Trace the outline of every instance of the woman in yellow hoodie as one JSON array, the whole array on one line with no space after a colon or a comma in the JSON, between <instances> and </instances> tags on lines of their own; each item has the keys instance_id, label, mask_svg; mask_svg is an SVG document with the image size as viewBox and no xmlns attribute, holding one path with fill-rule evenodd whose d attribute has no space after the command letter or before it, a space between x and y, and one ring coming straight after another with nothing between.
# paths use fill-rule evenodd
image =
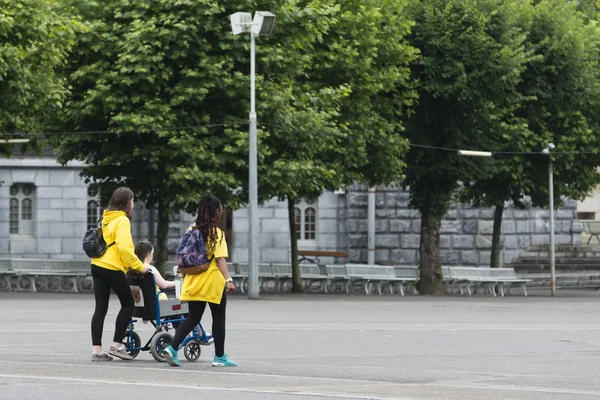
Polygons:
<instances>
[{"instance_id":1,"label":"woman in yellow hoodie","mask_svg":"<svg viewBox=\"0 0 600 400\"><path fill-rule=\"evenodd\" d=\"M134 252L134 246L131 234L131 220L134 204L134 194L128 187L120 187L114 191L109 203L108 208L104 211L102 219L102 234L107 246L106 252L100 257L91 259L91 271L94 285L95 305L95 311L91 323L92 341L93 345L92 356L92 361L109 361L113 359L110 355L123 359L129 360L133 359L126 351L122 341L126 333L127 326L131 318L134 305L133 297L125 274L129 268L142 273L148 272L148 268L144 266ZM104 322L109 305L110 289L118 296L122 307L116 318L115 331L112 344L109 351L109 355L103 352L101 342Z\"/></svg>"},{"instance_id":2,"label":"woman in yellow hoodie","mask_svg":"<svg viewBox=\"0 0 600 400\"><path fill-rule=\"evenodd\" d=\"M212 260L208 269L202 273L185 275L182 285L180 298L182 302L188 302L189 308L189 313L187 317L178 327L172 341L171 345L163 350L166 361L173 366L180 366L177 355L177 349L193 328L199 324L207 304L209 305L213 319L212 332L214 338L215 354L212 365L216 367L232 367L237 366L224 352L227 293L235 290L232 279L229 274L226 260L228 253L224 232L216 226L223 213L223 208L218 198L212 195L206 195L201 198L198 207L198 214L195 222L190 229L197 229L205 241L208 257Z\"/></svg>"}]
</instances>

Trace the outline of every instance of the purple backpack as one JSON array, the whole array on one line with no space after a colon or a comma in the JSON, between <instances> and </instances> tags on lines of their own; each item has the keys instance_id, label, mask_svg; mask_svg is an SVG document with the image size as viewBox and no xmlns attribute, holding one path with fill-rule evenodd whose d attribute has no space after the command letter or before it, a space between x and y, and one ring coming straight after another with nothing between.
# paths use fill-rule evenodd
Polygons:
<instances>
[{"instance_id":1,"label":"purple backpack","mask_svg":"<svg viewBox=\"0 0 600 400\"><path fill-rule=\"evenodd\" d=\"M189 274L196 274L204 272L208 269L213 258L208 258L208 252L206 248L206 244L198 229L191 229L184 234L176 250L177 260L177 264L179 268L179 272L184 275Z\"/></svg>"}]
</instances>

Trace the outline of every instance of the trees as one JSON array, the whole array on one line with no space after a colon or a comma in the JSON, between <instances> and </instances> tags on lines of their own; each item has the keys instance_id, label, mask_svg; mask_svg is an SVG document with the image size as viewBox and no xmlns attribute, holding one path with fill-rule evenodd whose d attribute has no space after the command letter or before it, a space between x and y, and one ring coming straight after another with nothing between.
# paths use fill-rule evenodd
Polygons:
<instances>
[{"instance_id":1,"label":"trees","mask_svg":"<svg viewBox=\"0 0 600 400\"><path fill-rule=\"evenodd\" d=\"M38 132L47 127L48 122L62 107L68 93L66 81L56 72L65 62L69 51L74 42L75 33L82 27L79 22L63 14L56 1L46 0L26 0L20 1L0 0L0 39L3 43L0 49L0 127L1 133L25 133ZM0 146L0 151L8 155L8 148Z\"/></svg>"},{"instance_id":2,"label":"trees","mask_svg":"<svg viewBox=\"0 0 600 400\"><path fill-rule=\"evenodd\" d=\"M109 2L89 1L84 2L72 1L73 8L82 16L88 30L78 38L76 49L66 71L73 89L64 118L64 125L68 131L89 131L93 133L57 137L55 142L61 163L74 159L85 161L84 176L99 183L107 192L115 185L129 185L139 199L158 209L156 266L162 269L166 260L169 215L187 206L191 209L201 194L211 191L227 203L231 197L232 190L241 185L239 178L245 165L246 141L244 134L223 125L240 120L243 113L237 88L245 82L236 71L236 61L243 47L233 44L226 9L215 1L207 0L198 1L142 0L133 2L114 0Z\"/></svg>"},{"instance_id":3,"label":"trees","mask_svg":"<svg viewBox=\"0 0 600 400\"><path fill-rule=\"evenodd\" d=\"M61 162L77 159L87 162L84 175L106 187L124 183L150 205L157 205L159 213L157 256L159 267L165 259L166 226L169 213L195 201L200 193L211 191L226 199L244 198L246 191L247 131L245 127L248 81L248 43L232 37L228 16L233 12L256 7L244 1L222 5L214 1L116 1L73 3L90 30L79 39L76 54L66 71L72 79L73 93L64 122L68 130L100 132L96 134L67 136L56 139ZM302 196L313 196L356 179L366 179L374 183L387 182L399 176L406 141L398 135L401 111L395 105L408 103L411 95L402 90L408 79L407 65L415 52L401 40L409 25L401 14L403 1L372 2L369 8L357 2L309 2L305 6L290 0L276 3L266 2L257 7L275 11L278 16L278 26L273 36L258 48L258 109L261 125L259 153L260 198L276 196L293 200ZM178 126L200 126L195 129L171 129Z\"/></svg>"},{"instance_id":4,"label":"trees","mask_svg":"<svg viewBox=\"0 0 600 400\"><path fill-rule=\"evenodd\" d=\"M442 284L439 238L441 219L447 210L460 181L467 182L487 176L489 167L467 158L459 158L455 153L447 152L442 148L463 148L486 149L519 128L511 116L523 97L516 89L530 55L524 48L525 34L522 28L525 4L520 2L493 0L424 0L412 2L411 10L416 22L408 42L421 51L421 55L412 67L412 78L417 82L418 102L407 122L406 134L413 145L408 155L405 185L409 187L411 205L420 210L422 217L420 254L421 294L442 294Z\"/></svg>"},{"instance_id":5,"label":"trees","mask_svg":"<svg viewBox=\"0 0 600 400\"><path fill-rule=\"evenodd\" d=\"M515 151L538 152L538 155L500 154L491 175L483 179L467 183L466 199L495 208L492 254L492 267L498 267L502 214L505 201L511 200L517 205L522 204L525 197L531 198L527 205L548 207L548 156L539 153L550 141L556 145L553 155L554 189L555 204L560 204L561 198L582 199L600 182L600 175L595 171L600 162L598 155L600 144L598 133L598 116L600 93L598 82L600 71L598 63L600 36L594 24L587 24L581 15L576 12L576 6L560 0L543 0L534 6L525 46L533 55L522 75L518 88L525 99L515 112L515 117L521 120L523 128L490 149L501 151Z\"/></svg>"},{"instance_id":6,"label":"trees","mask_svg":"<svg viewBox=\"0 0 600 400\"><path fill-rule=\"evenodd\" d=\"M316 198L326 189L333 190L357 180L374 184L387 183L400 178L404 164L403 157L407 148L406 140L399 134L402 130L402 114L414 96L410 86L408 65L415 57L416 51L404 41L412 24L405 14L406 3L402 0L347 0L326 2L310 2L300 8L296 2L286 2L276 10L278 25L261 58L265 64L261 70L264 78L259 105L259 121L269 121L262 125L261 146L264 150L260 162L259 186L262 196L287 199L292 252L293 292L302 290L298 262L294 205L301 198Z\"/></svg>"}]
</instances>

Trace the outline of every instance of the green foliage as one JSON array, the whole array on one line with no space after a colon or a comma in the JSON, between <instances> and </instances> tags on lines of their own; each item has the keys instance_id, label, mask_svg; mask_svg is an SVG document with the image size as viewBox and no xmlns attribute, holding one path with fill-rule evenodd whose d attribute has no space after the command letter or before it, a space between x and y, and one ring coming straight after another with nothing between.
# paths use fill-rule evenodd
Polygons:
<instances>
[{"instance_id":1,"label":"green foliage","mask_svg":"<svg viewBox=\"0 0 600 400\"><path fill-rule=\"evenodd\" d=\"M72 2L88 26L88 31L79 37L75 54L69 66L73 95L67 106L65 125L69 130L86 131L108 130L114 133L64 136L57 141L61 162L76 158L85 162L84 175L94 180L129 185L140 198L153 205L163 202L173 211L187 206L190 211L201 194L212 191L228 202L233 188L239 185L235 173L243 167L244 141L241 132L224 128L221 124L239 118L236 84L233 78L236 54L232 36L226 34L230 29L226 11L218 2L209 0L197 1L147 0L131 2L123 0L104 2ZM176 127L197 127L193 129L176 129Z\"/></svg>"},{"instance_id":2,"label":"green foliage","mask_svg":"<svg viewBox=\"0 0 600 400\"><path fill-rule=\"evenodd\" d=\"M407 135L414 144L446 148L486 149L519 128L518 121L514 121L513 112L524 99L517 86L531 56L524 46L526 34L522 24L527 20L526 5L516 1L488 0L425 0L412 2L412 10L416 23L409 42L421 51L421 55L413 67L413 79L418 82L419 101L407 125ZM409 152L406 185L410 187L411 204L422 211L433 207L440 216L446 212L459 181L468 181L487 176L490 167L479 160L461 158L455 154L430 148L414 147Z\"/></svg>"},{"instance_id":3,"label":"green foliage","mask_svg":"<svg viewBox=\"0 0 600 400\"><path fill-rule=\"evenodd\" d=\"M75 35L82 27L78 21L65 15L56 1L48 0L0 0L0 69L0 133L38 132L45 128L54 115L63 107L68 91L65 79L57 75L57 69L65 63L68 52L74 42ZM8 152L8 148L0 146L0 152Z\"/></svg>"},{"instance_id":4,"label":"green foliage","mask_svg":"<svg viewBox=\"0 0 600 400\"><path fill-rule=\"evenodd\" d=\"M339 1L283 2L276 10L278 24L272 37L260 44L260 48L266 48L260 56L263 74L258 105L259 122L267 121L262 125L260 171L261 194L266 198L273 196L283 198L316 197L325 189L334 189L357 180L374 184L390 182L401 178L404 165L403 156L407 149L406 140L398 134L402 131L402 116L414 97L410 84L408 64L416 57L416 51L404 40L412 25L406 16L404 0L380 1Z\"/></svg>"},{"instance_id":5,"label":"green foliage","mask_svg":"<svg viewBox=\"0 0 600 400\"><path fill-rule=\"evenodd\" d=\"M559 205L563 196L573 199L583 199L600 181L600 177L595 167L600 164L599 152L600 140L598 133L600 89L598 82L600 70L598 63L600 36L595 23L586 23L582 15L576 12L575 6L560 0L544 0L536 4L532 14L525 46L534 55L521 75L521 82L517 87L525 99L514 113L523 127L487 149L502 151L522 151L541 152L551 141L557 148L553 151L555 204ZM492 174L484 179L468 183L464 198L485 205L501 204L508 199L519 205L548 206L548 155L498 155ZM531 197L531 203L521 204L525 196Z\"/></svg>"},{"instance_id":6,"label":"green foliage","mask_svg":"<svg viewBox=\"0 0 600 400\"><path fill-rule=\"evenodd\" d=\"M446 149L488 149L495 143L518 129L519 123L514 117L514 112L525 98L517 89L521 75L532 56L524 45L526 33L522 26L527 20L527 4L520 1L488 0L413 0L411 10L415 20L415 26L408 42L421 51L421 55L412 66L412 76L417 85L418 101L407 122L406 134L413 145L408 155L405 185L409 187L411 205L420 210L422 217L420 255L421 294L439 294L443 292L443 281L439 275L441 260L439 248L440 222L452 201L460 181L468 182L489 176L492 166L467 157L460 157Z\"/></svg>"}]
</instances>

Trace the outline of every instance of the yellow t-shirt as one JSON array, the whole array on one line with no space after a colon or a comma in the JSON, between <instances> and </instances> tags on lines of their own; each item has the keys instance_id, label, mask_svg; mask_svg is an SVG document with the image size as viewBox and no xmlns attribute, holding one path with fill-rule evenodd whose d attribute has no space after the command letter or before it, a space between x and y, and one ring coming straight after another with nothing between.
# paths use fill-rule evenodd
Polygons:
<instances>
[{"instance_id":1,"label":"yellow t-shirt","mask_svg":"<svg viewBox=\"0 0 600 400\"><path fill-rule=\"evenodd\" d=\"M212 303L220 304L225 287L226 281L223 275L217 267L217 258L227 258L228 254L227 245L224 233L221 229L216 227L218 240L212 252L210 239L207 244L208 256L213 258L212 262L207 270L200 274L186 275L183 280L180 298L181 302L196 301L204 301Z\"/></svg>"}]
</instances>

